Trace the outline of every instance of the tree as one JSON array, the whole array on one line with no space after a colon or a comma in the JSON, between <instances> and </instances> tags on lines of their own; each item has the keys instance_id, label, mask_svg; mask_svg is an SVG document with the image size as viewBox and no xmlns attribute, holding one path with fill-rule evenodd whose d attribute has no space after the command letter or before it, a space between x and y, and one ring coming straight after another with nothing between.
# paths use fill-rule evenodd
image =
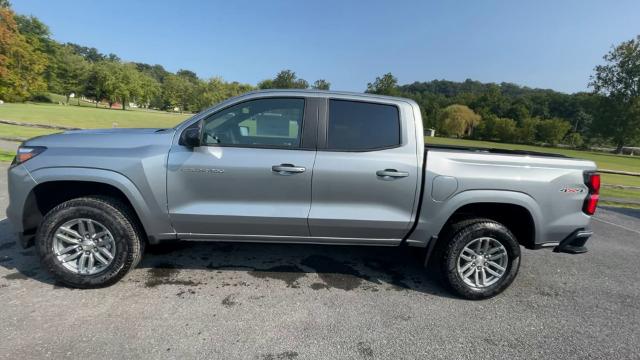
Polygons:
<instances>
[{"instance_id":1,"label":"tree","mask_svg":"<svg viewBox=\"0 0 640 360\"><path fill-rule=\"evenodd\" d=\"M323 79L320 79L315 81L312 87L313 89L322 90L329 90L331 84L327 81Z\"/></svg>"},{"instance_id":2,"label":"tree","mask_svg":"<svg viewBox=\"0 0 640 360\"><path fill-rule=\"evenodd\" d=\"M189 110L189 105L192 103L192 99L195 92L195 85L190 82L186 78L175 75L169 75L165 80L162 88L163 96L168 104L173 108L178 107L181 112Z\"/></svg>"},{"instance_id":3,"label":"tree","mask_svg":"<svg viewBox=\"0 0 640 360\"><path fill-rule=\"evenodd\" d=\"M543 142L547 143L554 146L558 144L565 136L572 126L567 122L561 119L555 119L551 119L543 120L538 123L537 128L538 139Z\"/></svg>"},{"instance_id":4,"label":"tree","mask_svg":"<svg viewBox=\"0 0 640 360\"><path fill-rule=\"evenodd\" d=\"M471 109L464 105L455 104L447 107L440 112L440 118L441 130L448 135L454 135L457 137L461 137L465 135L471 135L474 127L475 127L480 123L481 117L472 111Z\"/></svg>"},{"instance_id":5,"label":"tree","mask_svg":"<svg viewBox=\"0 0 640 360\"><path fill-rule=\"evenodd\" d=\"M306 89L310 86L306 80L297 77L296 73L290 70L283 70L278 73L274 79L268 79L260 82L257 86L261 89Z\"/></svg>"},{"instance_id":6,"label":"tree","mask_svg":"<svg viewBox=\"0 0 640 360\"><path fill-rule=\"evenodd\" d=\"M84 94L85 86L89 77L90 67L89 63L81 56L76 54L69 47L63 47L56 58L56 77L58 84L58 88L61 93L66 96L67 103L69 103L70 94L74 93L77 98L82 94Z\"/></svg>"},{"instance_id":7,"label":"tree","mask_svg":"<svg viewBox=\"0 0 640 360\"><path fill-rule=\"evenodd\" d=\"M622 43L615 47L603 57L605 64L596 66L595 73L591 79L590 86L593 87L595 93L602 95L600 110L594 121L594 130L606 137L611 137L616 146L616 152L621 154L624 146L638 140L640 136L640 113L636 110L640 105L640 35L636 38Z\"/></svg>"},{"instance_id":8,"label":"tree","mask_svg":"<svg viewBox=\"0 0 640 360\"><path fill-rule=\"evenodd\" d=\"M397 85L398 81L391 73L387 73L381 77L377 77L373 83L368 83L367 86L366 93L369 93L395 96L399 94L399 90Z\"/></svg>"},{"instance_id":9,"label":"tree","mask_svg":"<svg viewBox=\"0 0 640 360\"><path fill-rule=\"evenodd\" d=\"M46 89L46 84L42 76L47 63L46 57L35 49L19 31L13 13L9 7L0 7L0 98L10 101L19 101L24 99L30 95L40 92Z\"/></svg>"}]
</instances>

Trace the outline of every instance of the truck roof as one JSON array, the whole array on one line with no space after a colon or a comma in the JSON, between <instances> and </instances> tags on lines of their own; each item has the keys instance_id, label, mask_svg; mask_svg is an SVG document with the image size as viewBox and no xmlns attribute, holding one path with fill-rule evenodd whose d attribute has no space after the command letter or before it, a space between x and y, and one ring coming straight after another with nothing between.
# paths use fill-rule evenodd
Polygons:
<instances>
[{"instance_id":1,"label":"truck roof","mask_svg":"<svg viewBox=\"0 0 640 360\"><path fill-rule=\"evenodd\" d=\"M366 98L373 98L402 101L406 101L413 102L413 100L407 98L382 95L368 93L364 93L343 91L323 90L309 89L265 89L263 90L256 90L248 92L242 95L257 94L280 93L289 93L294 95L297 94L307 96L310 94L314 94L328 96L334 95L343 96L348 96Z\"/></svg>"}]
</instances>

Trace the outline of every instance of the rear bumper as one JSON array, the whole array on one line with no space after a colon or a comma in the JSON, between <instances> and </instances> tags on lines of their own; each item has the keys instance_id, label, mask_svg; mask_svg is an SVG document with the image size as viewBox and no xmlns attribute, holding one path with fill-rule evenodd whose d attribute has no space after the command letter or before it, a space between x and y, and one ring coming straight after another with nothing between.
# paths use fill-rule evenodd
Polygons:
<instances>
[{"instance_id":1,"label":"rear bumper","mask_svg":"<svg viewBox=\"0 0 640 360\"><path fill-rule=\"evenodd\" d=\"M554 249L554 252L560 252L572 254L578 254L585 253L588 251L585 245L588 239L593 235L593 231L582 229L578 229L572 233L558 244Z\"/></svg>"}]
</instances>

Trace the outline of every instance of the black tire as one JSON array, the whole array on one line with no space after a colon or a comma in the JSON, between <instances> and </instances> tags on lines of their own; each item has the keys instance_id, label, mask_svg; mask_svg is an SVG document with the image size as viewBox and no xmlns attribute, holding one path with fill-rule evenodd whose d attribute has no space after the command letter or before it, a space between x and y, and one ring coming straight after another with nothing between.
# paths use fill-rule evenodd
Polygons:
<instances>
[{"instance_id":1,"label":"black tire","mask_svg":"<svg viewBox=\"0 0 640 360\"><path fill-rule=\"evenodd\" d=\"M517 275L520 264L520 246L513 234L502 224L493 220L480 218L471 218L452 224L445 232L442 241L435 254L441 278L445 284L454 292L462 297L472 300L478 300L492 297L504 291L513 281ZM466 245L481 237L489 237L498 241L506 250L508 261L506 270L500 279L493 284L486 287L478 288L465 283L457 269L458 257Z\"/></svg>"},{"instance_id":2,"label":"black tire","mask_svg":"<svg viewBox=\"0 0 640 360\"><path fill-rule=\"evenodd\" d=\"M128 207L116 199L105 197L83 197L66 201L52 209L46 214L36 235L36 246L42 265L60 282L75 288L95 288L108 286L114 284L126 275L128 271L136 266L141 259L144 246L144 241L139 230L137 223L132 216ZM53 250L53 238L57 229L63 224L77 218L86 218L94 220L104 225L112 233L116 246L116 250L111 263L102 271L93 275L78 274L66 268L57 260Z\"/></svg>"}]
</instances>

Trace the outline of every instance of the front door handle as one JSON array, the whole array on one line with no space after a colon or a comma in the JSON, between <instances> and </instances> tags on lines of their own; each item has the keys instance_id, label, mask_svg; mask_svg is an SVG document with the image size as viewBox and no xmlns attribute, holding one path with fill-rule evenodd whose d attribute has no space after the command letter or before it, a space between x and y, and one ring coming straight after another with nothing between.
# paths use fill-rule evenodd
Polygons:
<instances>
[{"instance_id":1,"label":"front door handle","mask_svg":"<svg viewBox=\"0 0 640 360\"><path fill-rule=\"evenodd\" d=\"M303 167L296 166L292 164L288 164L284 164L276 165L272 166L272 171L281 175L290 175L296 173L303 173L306 169L307 168Z\"/></svg>"},{"instance_id":2,"label":"front door handle","mask_svg":"<svg viewBox=\"0 0 640 360\"><path fill-rule=\"evenodd\" d=\"M376 173L377 176L385 178L393 178L408 177L409 173L408 172L404 172L398 171L395 169L386 169L382 170L378 170Z\"/></svg>"}]
</instances>

